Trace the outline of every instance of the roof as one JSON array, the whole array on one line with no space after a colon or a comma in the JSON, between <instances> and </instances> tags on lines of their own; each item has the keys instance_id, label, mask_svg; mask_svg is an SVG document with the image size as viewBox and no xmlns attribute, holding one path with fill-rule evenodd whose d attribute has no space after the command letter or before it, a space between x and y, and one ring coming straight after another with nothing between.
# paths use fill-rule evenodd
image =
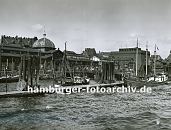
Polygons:
<instances>
[{"instance_id":1,"label":"roof","mask_svg":"<svg viewBox=\"0 0 171 130\"><path fill-rule=\"evenodd\" d=\"M42 38L40 39L34 42L36 43L33 44L33 48L55 48L55 47L54 43L50 40L46 38Z\"/></svg>"},{"instance_id":2,"label":"roof","mask_svg":"<svg viewBox=\"0 0 171 130\"><path fill-rule=\"evenodd\" d=\"M31 38L21 37L17 37L19 36L14 37L2 35L1 38L1 45L10 47L19 48L27 47L28 48L32 47L33 43L37 40L37 37Z\"/></svg>"},{"instance_id":3,"label":"roof","mask_svg":"<svg viewBox=\"0 0 171 130\"><path fill-rule=\"evenodd\" d=\"M90 57L96 56L96 52L95 48L85 48L85 51L83 51L83 54Z\"/></svg>"},{"instance_id":4,"label":"roof","mask_svg":"<svg viewBox=\"0 0 171 130\"><path fill-rule=\"evenodd\" d=\"M77 55L74 51L70 51L66 50L66 55ZM65 51L64 50L64 52L65 52Z\"/></svg>"},{"instance_id":5,"label":"roof","mask_svg":"<svg viewBox=\"0 0 171 130\"><path fill-rule=\"evenodd\" d=\"M2 50L9 50L13 51L26 52L30 51L31 52L39 52L41 50L29 48L14 48L5 46L4 48L4 46L0 46Z\"/></svg>"},{"instance_id":6,"label":"roof","mask_svg":"<svg viewBox=\"0 0 171 130\"><path fill-rule=\"evenodd\" d=\"M167 62L171 63L171 52L168 57L166 59Z\"/></svg>"}]
</instances>

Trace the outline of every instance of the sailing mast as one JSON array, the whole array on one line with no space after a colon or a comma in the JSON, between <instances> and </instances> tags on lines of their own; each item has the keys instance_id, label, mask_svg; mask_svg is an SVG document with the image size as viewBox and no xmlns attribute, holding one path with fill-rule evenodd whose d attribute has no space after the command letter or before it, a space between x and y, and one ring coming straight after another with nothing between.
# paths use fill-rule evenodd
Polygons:
<instances>
[{"instance_id":1,"label":"sailing mast","mask_svg":"<svg viewBox=\"0 0 171 130\"><path fill-rule=\"evenodd\" d=\"M52 56L52 67L53 79L53 87L54 85L55 72L53 71L55 71L54 66L54 60L53 53L51 54Z\"/></svg>"},{"instance_id":2,"label":"sailing mast","mask_svg":"<svg viewBox=\"0 0 171 130\"><path fill-rule=\"evenodd\" d=\"M148 74L148 43L147 41L146 48L146 78Z\"/></svg>"},{"instance_id":3,"label":"sailing mast","mask_svg":"<svg viewBox=\"0 0 171 130\"><path fill-rule=\"evenodd\" d=\"M156 44L155 44L154 57L154 78L156 75Z\"/></svg>"},{"instance_id":4,"label":"sailing mast","mask_svg":"<svg viewBox=\"0 0 171 130\"><path fill-rule=\"evenodd\" d=\"M66 78L66 45L67 41L66 40L65 45L64 58L64 81Z\"/></svg>"},{"instance_id":5,"label":"sailing mast","mask_svg":"<svg viewBox=\"0 0 171 130\"><path fill-rule=\"evenodd\" d=\"M137 41L136 54L136 76L138 76L138 39L137 37Z\"/></svg>"},{"instance_id":6,"label":"sailing mast","mask_svg":"<svg viewBox=\"0 0 171 130\"><path fill-rule=\"evenodd\" d=\"M1 36L0 43L0 76L1 78L2 66L2 38Z\"/></svg>"}]
</instances>

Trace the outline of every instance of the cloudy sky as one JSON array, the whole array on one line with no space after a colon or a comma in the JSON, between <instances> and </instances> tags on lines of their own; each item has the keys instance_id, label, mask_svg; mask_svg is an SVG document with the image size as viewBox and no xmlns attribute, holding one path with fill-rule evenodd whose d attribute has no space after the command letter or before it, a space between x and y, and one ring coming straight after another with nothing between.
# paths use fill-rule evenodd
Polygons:
<instances>
[{"instance_id":1,"label":"cloudy sky","mask_svg":"<svg viewBox=\"0 0 171 130\"><path fill-rule=\"evenodd\" d=\"M73 50L79 53L86 47L95 47L97 52L100 51L116 51L122 47L136 47L136 38L139 37L140 47L145 49L145 45L148 41L149 50L150 50L152 54L154 50L154 46L156 43L159 49L158 53L164 58L168 56L170 52L171 46L171 0L0 0L0 34L3 35L32 37L36 36L41 39L43 31L43 26L45 25L47 37L54 42L57 48L64 49L64 42L68 41L67 49Z\"/></svg>"}]
</instances>

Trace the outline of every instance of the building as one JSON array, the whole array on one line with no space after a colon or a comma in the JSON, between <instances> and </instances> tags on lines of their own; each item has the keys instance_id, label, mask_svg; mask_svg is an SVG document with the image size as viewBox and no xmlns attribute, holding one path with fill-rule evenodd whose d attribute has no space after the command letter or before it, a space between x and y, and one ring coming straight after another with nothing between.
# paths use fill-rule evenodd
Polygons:
<instances>
[{"instance_id":1,"label":"building","mask_svg":"<svg viewBox=\"0 0 171 130\"><path fill-rule=\"evenodd\" d=\"M166 67L165 72L167 72L169 80L171 79L171 50L170 53L168 57L164 60L164 67L165 69Z\"/></svg>"},{"instance_id":2,"label":"building","mask_svg":"<svg viewBox=\"0 0 171 130\"><path fill-rule=\"evenodd\" d=\"M64 67L64 58L65 50L63 53L59 48L57 49L56 50L55 45L50 39L46 38L46 34L43 34L43 37L39 39L37 37L29 38L17 37L19 36L13 37L3 35L1 38L0 49L0 76L5 76L7 71L7 75L15 76L16 75L22 75L26 81L28 79L27 75L31 74L32 72L35 77L38 73L41 78L42 78L46 76L47 75L51 78L52 78L54 73L57 77L61 75L62 68ZM72 73L72 75L79 75L81 76L86 75L89 77L93 78L98 69L99 65L99 61L92 61L94 60L89 58L93 55L96 54L95 49L85 49L86 51L86 56L84 52L84 54L78 54L72 51L66 51L67 66L68 68L68 72Z\"/></svg>"},{"instance_id":3,"label":"building","mask_svg":"<svg viewBox=\"0 0 171 130\"><path fill-rule=\"evenodd\" d=\"M84 52L83 50L83 55L88 56L86 57L93 58L91 57L96 56L96 52L95 48L85 48Z\"/></svg>"},{"instance_id":4,"label":"building","mask_svg":"<svg viewBox=\"0 0 171 130\"><path fill-rule=\"evenodd\" d=\"M150 60L151 71L151 75L154 75L154 62L155 64L155 73L158 74L164 73L166 70L165 62L161 57L160 55L151 55ZM169 61L169 58L168 59Z\"/></svg>"},{"instance_id":5,"label":"building","mask_svg":"<svg viewBox=\"0 0 171 130\"><path fill-rule=\"evenodd\" d=\"M82 54L78 54L72 51L70 51L66 50L66 55L68 64L68 68L71 74L72 72L72 75L83 76L87 76L91 78L94 78L94 76L97 72L99 68L99 64L97 63L100 63L92 60L92 58L91 60L89 56Z\"/></svg>"},{"instance_id":6,"label":"building","mask_svg":"<svg viewBox=\"0 0 171 130\"><path fill-rule=\"evenodd\" d=\"M137 48L120 48L119 51L107 52L102 52L99 54L102 59L107 60L107 59L111 61L115 61L115 64L118 71L119 69L122 73L126 73L128 74L130 73L131 75L135 75L136 63L136 54ZM138 59L137 63L139 64L137 64L138 74L140 76L144 76L145 74L146 57L146 52L145 50L141 50L141 48L138 48L138 56L137 60ZM150 53L151 52L147 51L148 65L149 66Z\"/></svg>"},{"instance_id":7,"label":"building","mask_svg":"<svg viewBox=\"0 0 171 130\"><path fill-rule=\"evenodd\" d=\"M36 61L32 64L32 66L35 62L35 66L40 66L39 67L40 70L38 70L44 74L51 70L55 66L53 65L59 64L62 59L63 55L63 52L58 49L55 48L55 44L50 40L46 38L46 34L43 34L43 38L39 39L37 37L31 38L20 37L16 36L17 37L4 36L6 35L1 36L0 49L0 76L4 76L6 71L8 71L8 75L19 75L19 70L25 71L22 69L24 69L28 68L27 64L30 58ZM21 65L22 61L25 61L25 65ZM36 67L35 68L33 67L32 69L36 69Z\"/></svg>"}]
</instances>

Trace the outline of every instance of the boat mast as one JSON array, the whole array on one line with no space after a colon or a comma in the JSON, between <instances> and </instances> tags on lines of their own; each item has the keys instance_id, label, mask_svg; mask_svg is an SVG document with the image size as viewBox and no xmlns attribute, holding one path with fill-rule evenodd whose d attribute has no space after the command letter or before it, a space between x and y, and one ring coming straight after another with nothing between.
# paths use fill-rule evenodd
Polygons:
<instances>
[{"instance_id":1,"label":"boat mast","mask_svg":"<svg viewBox=\"0 0 171 130\"><path fill-rule=\"evenodd\" d=\"M147 41L146 48L146 77L148 74L148 43Z\"/></svg>"},{"instance_id":2,"label":"boat mast","mask_svg":"<svg viewBox=\"0 0 171 130\"><path fill-rule=\"evenodd\" d=\"M154 76L156 76L156 44L155 44L154 57Z\"/></svg>"},{"instance_id":3,"label":"boat mast","mask_svg":"<svg viewBox=\"0 0 171 130\"><path fill-rule=\"evenodd\" d=\"M2 67L1 63L2 65L2 38L1 36L0 43L0 76L1 78Z\"/></svg>"},{"instance_id":4,"label":"boat mast","mask_svg":"<svg viewBox=\"0 0 171 130\"><path fill-rule=\"evenodd\" d=\"M66 77L66 45L67 41L66 40L65 45L64 58L64 80Z\"/></svg>"},{"instance_id":5,"label":"boat mast","mask_svg":"<svg viewBox=\"0 0 171 130\"><path fill-rule=\"evenodd\" d=\"M136 54L136 76L138 76L138 39L137 37L137 41Z\"/></svg>"},{"instance_id":6,"label":"boat mast","mask_svg":"<svg viewBox=\"0 0 171 130\"><path fill-rule=\"evenodd\" d=\"M54 85L55 72L53 71L55 71L54 66L54 60L53 53L51 54L52 58L52 67L53 79L53 87Z\"/></svg>"}]
</instances>

